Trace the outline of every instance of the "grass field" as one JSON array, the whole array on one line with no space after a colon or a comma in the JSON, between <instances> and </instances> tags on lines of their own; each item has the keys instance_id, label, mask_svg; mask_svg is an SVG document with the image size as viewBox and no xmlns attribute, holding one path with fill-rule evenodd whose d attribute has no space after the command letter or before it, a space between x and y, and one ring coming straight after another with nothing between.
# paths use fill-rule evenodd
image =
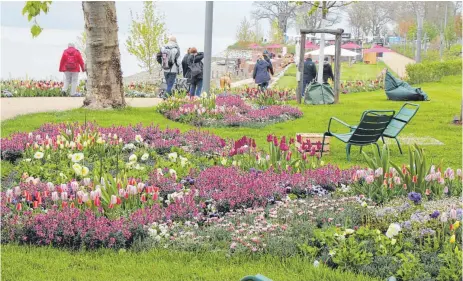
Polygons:
<instances>
[{"instance_id":1,"label":"grass field","mask_svg":"<svg viewBox=\"0 0 463 281\"><path fill-rule=\"evenodd\" d=\"M321 281L354 281L379 280L374 278L357 275L328 268L321 266L316 268L305 258L297 257L282 259L266 255L258 257L246 256L234 256L229 258L223 253L205 253L197 254L166 250L155 250L139 253L129 251L121 253L109 250L72 252L46 247L36 247L5 245L2 249L1 273L3 281L60 280L145 280L168 281L199 280L204 281L238 281L246 275L262 274L276 281L316 280Z\"/></svg>"},{"instance_id":2,"label":"grass field","mask_svg":"<svg viewBox=\"0 0 463 281\"><path fill-rule=\"evenodd\" d=\"M442 82L419 85L429 96L432 101L424 102L419 102L420 108L416 116L400 135L402 137L432 137L445 144L436 146L424 146L427 156L437 162L444 158L444 164L454 167L461 167L462 135L461 127L452 124L453 117L459 114L461 109L461 77L446 77ZM237 139L245 135L256 139L258 145L266 149L266 136L271 133L279 135L293 136L297 133L309 132L314 133L323 133L327 128L329 117L335 116L350 124L356 124L364 110L373 109L390 109L399 110L404 102L388 101L383 91L341 95L339 104L333 105L320 105L314 106L298 105L304 114L303 118L287 122L270 125L262 129L244 128L203 128L226 138L232 138ZM123 110L113 111L94 111L82 109L61 112L41 113L22 116L3 122L1 136L5 137L16 131L30 131L37 128L45 122L65 122L91 120L96 120L101 126L124 125L142 123L147 125L151 123L158 124L162 127L178 128L182 130L195 129L191 126L174 122L167 119L152 108L128 108ZM334 163L346 167L356 164L363 164L363 160L356 147L352 148L351 162L347 162L345 154L345 147L343 143L333 139L331 146L331 154L324 157L324 161ZM393 145L391 149L392 160L397 163L408 163L408 156L399 154L397 146ZM371 151L372 147L364 150Z\"/></svg>"}]
</instances>

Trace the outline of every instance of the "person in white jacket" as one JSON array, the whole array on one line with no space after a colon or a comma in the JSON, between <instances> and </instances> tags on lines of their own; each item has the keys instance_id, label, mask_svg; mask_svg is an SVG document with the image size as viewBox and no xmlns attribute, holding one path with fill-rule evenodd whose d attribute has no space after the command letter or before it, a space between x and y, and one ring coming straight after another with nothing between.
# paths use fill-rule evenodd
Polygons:
<instances>
[{"instance_id":1,"label":"person in white jacket","mask_svg":"<svg viewBox=\"0 0 463 281\"><path fill-rule=\"evenodd\" d=\"M179 60L180 56L180 49L177 43L176 37L170 36L167 45L163 46L157 56L157 60L161 65L164 71L164 76L166 81L167 87L166 91L169 96L172 94L172 89L175 82L177 76L180 72L180 64L181 64Z\"/></svg>"}]
</instances>

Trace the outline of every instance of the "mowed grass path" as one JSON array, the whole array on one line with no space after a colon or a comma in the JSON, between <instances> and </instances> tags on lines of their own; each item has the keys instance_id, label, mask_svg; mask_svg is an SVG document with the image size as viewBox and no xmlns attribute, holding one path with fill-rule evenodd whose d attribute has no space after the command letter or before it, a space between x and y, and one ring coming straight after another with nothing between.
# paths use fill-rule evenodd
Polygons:
<instances>
[{"instance_id":1,"label":"mowed grass path","mask_svg":"<svg viewBox=\"0 0 463 281\"><path fill-rule=\"evenodd\" d=\"M461 77L447 77L441 82L419 85L430 97L431 101L425 102L419 102L420 108L417 114L400 136L405 137L432 137L444 143L444 145L434 146L423 146L428 156L435 164L443 158L445 166L461 167L462 143L462 132L461 127L452 124L453 117L459 114L461 109ZM267 149L266 137L268 134L285 135L292 138L298 133L308 132L313 133L323 133L327 129L329 118L335 116L350 124L357 124L363 111L373 109L383 110L388 109L399 110L404 102L392 101L387 100L384 91L377 91L373 92L348 94L340 96L340 103L335 105L321 105L313 106L291 104L299 107L304 113L303 118L283 123L279 123L257 129L253 128L202 128L225 138L237 139L246 136L256 139L258 146ZM162 127L178 128L182 130L196 129L195 127L171 121L160 114L155 112L154 108L128 108L123 110L103 111L95 111L80 109L62 112L41 113L22 116L3 122L1 136L5 137L17 131L27 132L36 129L45 122L70 122L74 121L95 120L102 126L123 125L142 123L146 125L151 123L158 124ZM331 140L331 153L322 159L327 163L333 163L343 167L364 164L362 157L358 152L358 147L352 147L351 162L347 162L345 154L345 145L338 140ZM396 145L391 145L391 159L396 163L408 163L408 154L400 155ZM340 132L346 131L344 127L338 126ZM363 151L372 152L372 147ZM403 146L406 152L407 147Z\"/></svg>"},{"instance_id":2,"label":"mowed grass path","mask_svg":"<svg viewBox=\"0 0 463 281\"><path fill-rule=\"evenodd\" d=\"M6 245L2 247L1 273L3 281L24 281L87 280L91 281L102 280L138 280L171 281L199 280L204 281L238 281L243 277L247 275L263 274L273 280L278 281L306 281L310 280L325 281L355 281L380 280L373 278L330 269L322 266L315 268L308 259L297 257L282 259L266 255L258 257L239 255L228 258L223 252L213 253L191 253L167 250L152 250L148 252L138 253L129 251L122 253L110 250L88 251L80 251L74 252L46 247L37 247Z\"/></svg>"}]
</instances>

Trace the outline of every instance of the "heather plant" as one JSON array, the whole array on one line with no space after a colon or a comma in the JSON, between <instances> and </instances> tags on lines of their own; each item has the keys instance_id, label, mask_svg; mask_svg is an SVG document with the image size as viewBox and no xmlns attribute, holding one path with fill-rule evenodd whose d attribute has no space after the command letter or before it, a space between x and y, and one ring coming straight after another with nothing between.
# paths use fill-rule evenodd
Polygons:
<instances>
[{"instance_id":1,"label":"heather plant","mask_svg":"<svg viewBox=\"0 0 463 281\"><path fill-rule=\"evenodd\" d=\"M208 96L204 95L200 97L179 98L175 97L168 99L156 108L156 110L171 120L187 123L197 126L213 126L217 127L224 126L264 126L268 124L289 120L301 117L302 113L299 109L285 105L274 105L262 106L251 103L247 103L240 96L224 94L216 96L214 94Z\"/></svg>"}]
</instances>

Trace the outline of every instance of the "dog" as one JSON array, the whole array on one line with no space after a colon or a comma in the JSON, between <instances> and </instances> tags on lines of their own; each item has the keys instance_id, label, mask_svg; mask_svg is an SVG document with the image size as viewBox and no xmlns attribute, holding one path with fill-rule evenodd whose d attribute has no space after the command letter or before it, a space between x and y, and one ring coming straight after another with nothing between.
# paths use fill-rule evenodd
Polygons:
<instances>
[{"instance_id":1,"label":"dog","mask_svg":"<svg viewBox=\"0 0 463 281\"><path fill-rule=\"evenodd\" d=\"M231 89L231 73L227 72L220 78L220 88L224 90L227 89Z\"/></svg>"}]
</instances>

